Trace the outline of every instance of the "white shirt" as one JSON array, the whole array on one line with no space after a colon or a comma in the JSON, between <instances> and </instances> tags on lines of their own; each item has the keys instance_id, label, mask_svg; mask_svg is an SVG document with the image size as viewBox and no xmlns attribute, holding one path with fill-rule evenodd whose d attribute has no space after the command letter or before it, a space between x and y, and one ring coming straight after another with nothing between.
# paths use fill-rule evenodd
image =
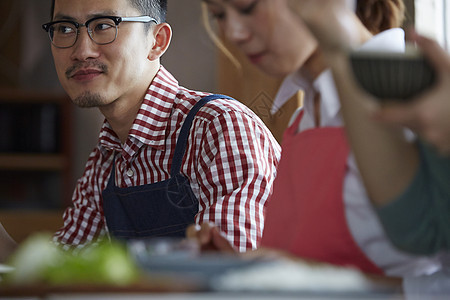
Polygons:
<instances>
[{"instance_id":1,"label":"white shirt","mask_svg":"<svg viewBox=\"0 0 450 300\"><path fill-rule=\"evenodd\" d=\"M343 197L344 201L346 218L351 232L355 241L368 257L388 275L395 276L416 276L430 274L440 269L441 264L439 259L413 256L397 250L390 242L386 236L369 199L367 195L353 155L350 154L347 163L348 169L344 181ZM272 111L276 111L276 107L281 107L292 95L300 90L305 91L304 106L293 115L294 120L300 111L304 109L304 114L299 126L298 132L315 127L314 110L314 97L317 92L321 94L320 113L320 127L340 127L344 126L340 110L340 103L331 72L327 70L320 74L314 82L309 82L301 75L301 71L288 76L282 84L274 102L274 107ZM405 48L404 33L402 29L397 28L385 31L377 35L360 47L360 51L388 51L403 52Z\"/></svg>"}]
</instances>

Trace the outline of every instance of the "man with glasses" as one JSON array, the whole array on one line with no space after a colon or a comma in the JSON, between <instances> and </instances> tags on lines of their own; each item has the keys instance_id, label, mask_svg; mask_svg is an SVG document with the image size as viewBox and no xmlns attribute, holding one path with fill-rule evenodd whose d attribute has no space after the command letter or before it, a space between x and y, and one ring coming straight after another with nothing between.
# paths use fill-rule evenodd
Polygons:
<instances>
[{"instance_id":1,"label":"man with glasses","mask_svg":"<svg viewBox=\"0 0 450 300\"><path fill-rule=\"evenodd\" d=\"M279 146L269 131L250 109L229 97L194 91L181 87L168 71L160 65L160 58L169 46L173 30L165 21L167 0L54 0L52 8L52 21L43 25L51 40L53 57L60 82L74 103L81 107L98 107L105 117L98 144L89 157L83 176L79 179L73 197L73 207L68 208L64 215L64 226L54 235L54 241L67 249L80 248L108 234L121 239L146 238L156 236L184 236L186 227L192 223L213 223L221 229L238 251L256 248L262 234L265 204L270 194L280 153Z\"/></svg>"}]
</instances>

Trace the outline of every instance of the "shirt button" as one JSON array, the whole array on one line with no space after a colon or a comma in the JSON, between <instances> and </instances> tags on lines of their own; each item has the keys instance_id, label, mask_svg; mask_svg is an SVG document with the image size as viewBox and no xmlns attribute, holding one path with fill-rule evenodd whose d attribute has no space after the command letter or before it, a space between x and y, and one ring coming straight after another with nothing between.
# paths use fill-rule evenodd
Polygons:
<instances>
[{"instance_id":1,"label":"shirt button","mask_svg":"<svg viewBox=\"0 0 450 300\"><path fill-rule=\"evenodd\" d=\"M132 169L128 169L126 173L128 177L132 177L134 174L133 170Z\"/></svg>"}]
</instances>

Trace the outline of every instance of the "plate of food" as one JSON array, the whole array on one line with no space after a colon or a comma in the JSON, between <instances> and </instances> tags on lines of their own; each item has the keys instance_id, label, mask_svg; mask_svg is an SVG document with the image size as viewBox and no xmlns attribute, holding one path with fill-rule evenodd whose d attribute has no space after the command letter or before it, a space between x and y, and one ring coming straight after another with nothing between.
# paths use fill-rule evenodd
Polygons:
<instances>
[{"instance_id":1,"label":"plate of food","mask_svg":"<svg viewBox=\"0 0 450 300\"><path fill-rule=\"evenodd\" d=\"M194 277L201 280L207 280L217 275L229 270L243 268L256 263L256 259L247 259L237 255L214 252L208 253L201 253L198 248L198 245L188 240L173 238L157 238L155 239L130 241L128 247L129 251L139 267L150 273L154 273L184 277L188 276L192 278Z\"/></svg>"}]
</instances>

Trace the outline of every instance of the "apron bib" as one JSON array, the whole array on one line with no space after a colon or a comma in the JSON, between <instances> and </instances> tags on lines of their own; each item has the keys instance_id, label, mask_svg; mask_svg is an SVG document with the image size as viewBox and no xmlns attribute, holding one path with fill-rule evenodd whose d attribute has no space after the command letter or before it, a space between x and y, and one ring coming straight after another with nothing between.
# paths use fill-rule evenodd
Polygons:
<instances>
[{"instance_id":1,"label":"apron bib","mask_svg":"<svg viewBox=\"0 0 450 300\"><path fill-rule=\"evenodd\" d=\"M343 196L343 188L348 156L350 151L343 128L335 127L314 128L298 133L296 132L303 116L302 111L292 126L287 129L283 141L282 158L280 162L272 196L267 208L265 226L261 246L284 250L303 258L344 266L353 266L369 273L379 274L383 273L362 251L354 240L347 224Z\"/></svg>"},{"instance_id":2,"label":"apron bib","mask_svg":"<svg viewBox=\"0 0 450 300\"><path fill-rule=\"evenodd\" d=\"M159 236L184 237L187 226L194 223L195 216L198 212L198 200L192 190L188 179L180 171L191 126L197 111L208 102L215 99L233 99L222 95L211 95L203 98L195 104L185 119L178 138L172 162L169 179L151 184L124 188L120 188L115 185L115 161L113 164L111 174L106 188L102 193L104 214L109 233L116 238L123 239L146 238Z\"/></svg>"}]
</instances>

